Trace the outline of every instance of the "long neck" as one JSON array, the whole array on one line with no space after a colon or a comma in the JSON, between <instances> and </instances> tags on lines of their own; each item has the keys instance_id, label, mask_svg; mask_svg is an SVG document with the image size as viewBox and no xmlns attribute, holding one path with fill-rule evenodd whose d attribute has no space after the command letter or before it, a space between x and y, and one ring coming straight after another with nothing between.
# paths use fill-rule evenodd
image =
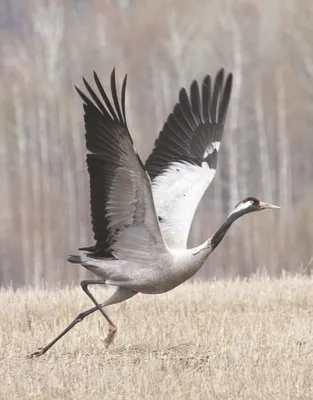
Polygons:
<instances>
[{"instance_id":1,"label":"long neck","mask_svg":"<svg viewBox=\"0 0 313 400\"><path fill-rule=\"evenodd\" d=\"M215 249L224 237L231 225L239 218L244 215L253 211L255 211L254 210L247 208L248 209L243 209L235 211L234 211L230 214L226 220L216 232L216 233L212 235L209 239L199 246L193 249L194 254L202 253L206 254L207 252L207 256Z\"/></svg>"},{"instance_id":2,"label":"long neck","mask_svg":"<svg viewBox=\"0 0 313 400\"><path fill-rule=\"evenodd\" d=\"M218 245L224 237L230 227L234 221L236 221L238 218L247 213L246 211L242 212L231 213L227 219L210 239L209 239L208 243L211 247L213 251Z\"/></svg>"}]
</instances>

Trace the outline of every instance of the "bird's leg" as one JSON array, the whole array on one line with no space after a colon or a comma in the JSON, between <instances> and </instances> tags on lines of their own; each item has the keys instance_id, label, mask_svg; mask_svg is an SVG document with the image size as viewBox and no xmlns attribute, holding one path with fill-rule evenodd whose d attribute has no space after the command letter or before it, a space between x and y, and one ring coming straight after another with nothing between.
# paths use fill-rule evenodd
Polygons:
<instances>
[{"instance_id":1,"label":"bird's leg","mask_svg":"<svg viewBox=\"0 0 313 400\"><path fill-rule=\"evenodd\" d=\"M96 300L89 290L87 285L94 284L101 284L105 283L105 281L97 280L83 280L85 281L81 281L81 286L84 291L93 302L102 314L107 321L109 325L109 331L107 336L105 340L105 344L107 348L113 341L117 330L117 329L115 325L101 307L101 306Z\"/></svg>"},{"instance_id":2,"label":"bird's leg","mask_svg":"<svg viewBox=\"0 0 313 400\"><path fill-rule=\"evenodd\" d=\"M112 341L116 332L116 327L102 309L103 308L109 305L118 303L128 299L135 295L138 292L135 292L130 289L119 287L117 289L109 299L99 305L90 292L87 288L88 284L103 284L106 282L102 280L97 280L95 281L82 281L81 285L83 289L91 299L96 305L96 306L78 315L67 328L62 331L59 335L46 346L33 353L28 356L28 358L33 358L38 357L44 354L61 338L68 332L79 322L80 322L87 316L98 310L102 311L101 312L109 323L109 332L108 336L106 340L106 344L110 344Z\"/></svg>"},{"instance_id":3,"label":"bird's leg","mask_svg":"<svg viewBox=\"0 0 313 400\"><path fill-rule=\"evenodd\" d=\"M99 305L92 295L88 289L88 284L98 284L102 281L97 280L95 281L82 281L81 284L83 289L94 303L99 309L109 323L109 331L105 341L106 348L113 341L117 330L116 326L113 323L109 318L104 312L102 308L106 307L106 306L119 303L124 301L132 297L138 293L128 288L122 287L117 287L117 289L109 299L105 302Z\"/></svg>"},{"instance_id":4,"label":"bird's leg","mask_svg":"<svg viewBox=\"0 0 313 400\"><path fill-rule=\"evenodd\" d=\"M29 355L28 358L35 358L40 356L44 354L60 339L76 325L77 323L82 321L85 317L98 310L98 307L94 307L90 309L77 315L75 319L71 322L72 323L66 327L61 333L46 346L44 348L40 348L35 352Z\"/></svg>"},{"instance_id":5,"label":"bird's leg","mask_svg":"<svg viewBox=\"0 0 313 400\"><path fill-rule=\"evenodd\" d=\"M108 323L113 325L109 317L105 313L102 309L107 303L98 304L94 298L91 294L88 289L86 290L87 285L91 283L105 284L105 280L98 280L94 281L81 281L81 285L83 289L93 301L97 306L86 311L81 313L73 320L71 324L66 327L61 333L46 346L42 348L40 348L35 352L29 355L28 358L33 358L38 357L44 354L61 338L75 326L79 322L80 322L87 316L98 310L100 310L108 322Z\"/></svg>"}]
</instances>

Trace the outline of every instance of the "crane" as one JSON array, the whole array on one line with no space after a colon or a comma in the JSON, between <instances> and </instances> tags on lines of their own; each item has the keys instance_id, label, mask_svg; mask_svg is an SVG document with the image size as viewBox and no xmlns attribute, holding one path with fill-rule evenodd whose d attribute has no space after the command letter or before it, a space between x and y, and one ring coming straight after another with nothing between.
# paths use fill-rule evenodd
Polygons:
<instances>
[{"instance_id":1,"label":"crane","mask_svg":"<svg viewBox=\"0 0 313 400\"><path fill-rule=\"evenodd\" d=\"M87 153L87 164L90 180L90 197L92 225L95 242L94 246L80 248L82 255L69 255L68 262L80 264L96 275L99 279L82 281L81 286L95 306L77 316L67 328L46 346L31 354L30 357L37 357L43 354L79 322L98 309L109 324L109 331L105 342L107 346L113 341L117 327L102 308L127 300L138 293L157 294L171 290L192 277L201 267L210 254L219 244L232 224L239 218L248 213L268 209L275 209L280 207L262 202L253 197L248 197L238 203L218 230L203 243L193 248L187 248L187 240L192 221L199 202L214 177L232 86L232 74L228 74L225 80L223 68L218 73L213 81L209 75L205 76L200 87L197 81L192 82L189 95L183 87L180 91L178 102L165 123L152 152L144 166L136 150L127 125L125 107L127 74L123 80L120 99L117 93L115 72L113 68L110 83L113 102L108 97L96 73L94 78L100 97L83 77L89 97L76 87L83 101ZM115 286L116 290L111 297L99 304L88 288L90 284Z\"/></svg>"}]
</instances>

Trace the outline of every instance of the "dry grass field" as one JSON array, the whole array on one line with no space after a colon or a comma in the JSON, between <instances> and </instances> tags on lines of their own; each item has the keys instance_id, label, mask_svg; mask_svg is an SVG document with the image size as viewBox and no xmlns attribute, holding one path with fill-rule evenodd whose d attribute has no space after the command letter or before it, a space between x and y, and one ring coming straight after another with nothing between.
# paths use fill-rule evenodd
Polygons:
<instances>
[{"instance_id":1,"label":"dry grass field","mask_svg":"<svg viewBox=\"0 0 313 400\"><path fill-rule=\"evenodd\" d=\"M124 304L110 307L109 313L120 328L115 343L108 350L102 345L108 327L99 313L89 316L41 358L27 360L26 355L44 345L57 334L81 311L92 305L80 288L72 288L52 291L44 290L0 290L1 323L0 330L0 399L76 399L260 399L313 399L313 280L305 277L286 277L276 280L265 277L256 277L250 280L222 281L198 284L187 284L167 294L155 296L138 295ZM102 301L109 294L105 289L95 289L96 297Z\"/></svg>"}]
</instances>

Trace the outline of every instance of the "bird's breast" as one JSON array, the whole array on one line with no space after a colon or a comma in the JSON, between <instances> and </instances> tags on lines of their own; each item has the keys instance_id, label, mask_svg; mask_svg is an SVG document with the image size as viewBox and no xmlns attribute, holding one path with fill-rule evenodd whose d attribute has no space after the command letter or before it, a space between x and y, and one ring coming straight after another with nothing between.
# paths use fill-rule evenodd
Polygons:
<instances>
[{"instance_id":1,"label":"bird's breast","mask_svg":"<svg viewBox=\"0 0 313 400\"><path fill-rule=\"evenodd\" d=\"M204 255L196 254L195 256L191 251L188 250L184 251L173 251L170 262L168 258L166 263L161 260L158 268L151 271L149 275L149 284L145 285L145 287L138 291L145 293L163 293L171 290L178 286L192 277L201 267L206 258Z\"/></svg>"}]
</instances>

